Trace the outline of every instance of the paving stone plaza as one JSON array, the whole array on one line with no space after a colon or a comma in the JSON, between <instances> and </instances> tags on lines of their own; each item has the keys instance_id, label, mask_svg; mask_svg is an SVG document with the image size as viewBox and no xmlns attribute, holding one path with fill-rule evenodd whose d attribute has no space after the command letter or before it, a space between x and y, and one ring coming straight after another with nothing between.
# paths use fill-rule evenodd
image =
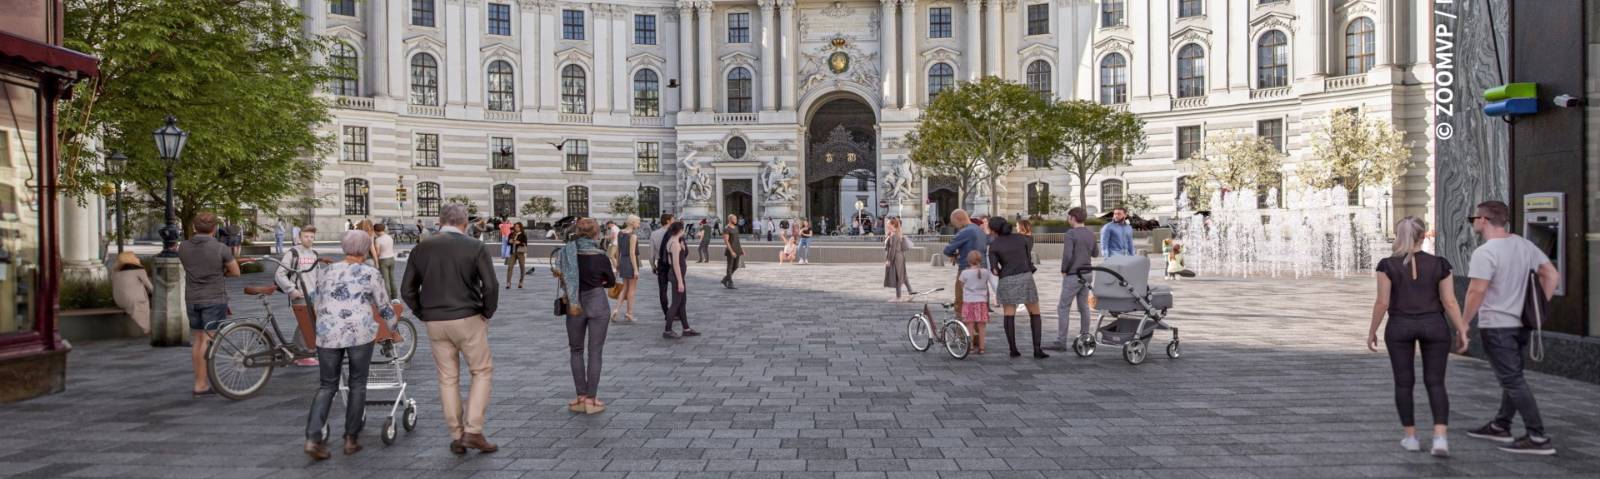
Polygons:
<instances>
[{"instance_id":1,"label":"paving stone plaza","mask_svg":"<svg viewBox=\"0 0 1600 479\"><path fill-rule=\"evenodd\" d=\"M1110 347L1087 359L1060 353L1046 360L1007 357L998 315L989 331L990 353L959 361L937 352L915 353L904 340L905 319L917 306L885 303L881 265L752 265L738 273L738 291L717 286L722 264L691 267L689 318L705 337L663 340L653 280L643 279L639 323L612 325L599 395L611 408L587 417L565 409L573 394L563 323L548 313L555 285L542 265L526 289L505 292L490 331L496 366L487 435L501 447L495 454L452 455L440 416L433 363L423 343L409 376L422 412L417 429L385 447L376 438L385 412L369 407L364 452L313 464L300 450L315 369L277 369L262 395L236 402L216 397L191 399L188 348L153 349L140 339L75 344L66 392L0 407L0 477L574 477L647 478L798 477L882 478L1582 476L1600 470L1600 386L1530 372L1559 456L1513 456L1463 434L1491 416L1501 394L1485 361L1453 356L1448 377L1452 403L1452 458L1401 451L1387 358L1363 346L1372 280L1203 278L1175 283L1174 324L1183 329L1184 357L1173 361L1158 352L1140 366L1129 366ZM1061 278L1047 264L1038 277L1046 312L1046 340L1054 338L1054 303ZM912 265L914 286L946 286L951 269ZM231 282L235 314L256 314L260 305L236 293L241 286L268 282L261 274ZM1418 417L1426 418L1426 397L1417 385ZM339 432L343 406L335 406L333 429Z\"/></svg>"}]
</instances>

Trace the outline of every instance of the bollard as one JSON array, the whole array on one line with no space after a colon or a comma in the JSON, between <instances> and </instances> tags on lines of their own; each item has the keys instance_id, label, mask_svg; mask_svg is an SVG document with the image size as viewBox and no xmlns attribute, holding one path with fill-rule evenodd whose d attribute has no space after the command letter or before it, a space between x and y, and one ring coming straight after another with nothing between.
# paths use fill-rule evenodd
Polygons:
<instances>
[{"instance_id":1,"label":"bollard","mask_svg":"<svg viewBox=\"0 0 1600 479\"><path fill-rule=\"evenodd\" d=\"M187 342L188 325L183 287L184 274L180 259L173 257L167 258L157 257L153 259L154 277L150 324L150 337L151 345L157 347L183 346Z\"/></svg>"},{"instance_id":2,"label":"bollard","mask_svg":"<svg viewBox=\"0 0 1600 479\"><path fill-rule=\"evenodd\" d=\"M930 262L931 266L940 267L945 266L945 257L940 254L932 254L930 258Z\"/></svg>"}]
</instances>

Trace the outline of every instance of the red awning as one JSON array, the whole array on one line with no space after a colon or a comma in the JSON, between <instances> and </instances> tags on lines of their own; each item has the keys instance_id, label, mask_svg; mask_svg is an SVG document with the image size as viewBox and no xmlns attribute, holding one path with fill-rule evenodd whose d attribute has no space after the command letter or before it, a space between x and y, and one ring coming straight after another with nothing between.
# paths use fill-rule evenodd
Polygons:
<instances>
[{"instance_id":1,"label":"red awning","mask_svg":"<svg viewBox=\"0 0 1600 479\"><path fill-rule=\"evenodd\" d=\"M44 67L70 72L83 77L90 77L98 74L98 59L94 57L69 49L38 42L4 32L0 32L0 56Z\"/></svg>"}]
</instances>

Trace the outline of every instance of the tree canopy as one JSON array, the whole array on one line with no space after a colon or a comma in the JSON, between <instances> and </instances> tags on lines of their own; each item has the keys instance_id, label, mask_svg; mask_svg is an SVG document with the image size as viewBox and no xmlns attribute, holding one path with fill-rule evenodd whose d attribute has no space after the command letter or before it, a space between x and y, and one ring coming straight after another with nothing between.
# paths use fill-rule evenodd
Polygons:
<instances>
[{"instance_id":1,"label":"tree canopy","mask_svg":"<svg viewBox=\"0 0 1600 479\"><path fill-rule=\"evenodd\" d=\"M981 184L985 184L992 198L999 178L1015 168L1029 152L1028 147L1040 130L1040 121L1048 104L1022 85L993 77L985 77L975 82L965 82L939 93L923 113L917 128L907 136L911 160L931 175L955 177L958 181L960 202L964 207L971 207L971 191Z\"/></svg>"},{"instance_id":2,"label":"tree canopy","mask_svg":"<svg viewBox=\"0 0 1600 479\"><path fill-rule=\"evenodd\" d=\"M332 138L318 131L330 119L327 102L315 92L330 76L330 70L315 64L312 55L324 47L321 39L304 36L300 11L282 2L222 0L150 0L146 1L66 0L65 46L101 58L101 75L80 88L61 110L62 187L78 197L97 192L114 177L106 171L103 157L120 150L130 159L120 178L140 192L138 204L155 210L163 207L166 164L159 158L151 133L162 125L163 117L173 115L190 135L175 170L175 210L186 231L193 215L205 209L236 218L247 208L272 215L289 196L308 193L322 166L317 155L328 151Z\"/></svg>"},{"instance_id":3,"label":"tree canopy","mask_svg":"<svg viewBox=\"0 0 1600 479\"><path fill-rule=\"evenodd\" d=\"M1261 193L1278 186L1282 179L1282 153L1278 152L1268 140L1253 134L1220 133L1207 141L1205 148L1187 160L1194 173L1185 193L1198 209L1207 209L1213 206L1209 204L1211 188L1221 188L1224 195L1236 191L1248 189Z\"/></svg>"},{"instance_id":4,"label":"tree canopy","mask_svg":"<svg viewBox=\"0 0 1600 479\"><path fill-rule=\"evenodd\" d=\"M1340 184L1352 190L1370 186L1387 187L1403 175L1412 163L1411 143L1404 140L1404 133L1396 129L1392 123L1379 118L1366 118L1352 111L1343 111L1333 114L1312 142L1313 159L1302 163L1295 171L1302 183L1316 189L1328 189Z\"/></svg>"},{"instance_id":5,"label":"tree canopy","mask_svg":"<svg viewBox=\"0 0 1600 479\"><path fill-rule=\"evenodd\" d=\"M546 196L534 196L529 198L525 204L521 206L520 213L525 216L529 216L537 219L544 220L549 218L561 210L560 206L553 198Z\"/></svg>"},{"instance_id":6,"label":"tree canopy","mask_svg":"<svg viewBox=\"0 0 1600 479\"><path fill-rule=\"evenodd\" d=\"M1118 111L1104 105L1081 100L1057 101L1043 111L1041 129L1032 143L1028 145L1031 154L1051 159L1052 164L1066 170L1075 177L1078 185L1088 185L1094 176L1107 169L1128 165L1132 155L1143 152L1147 146L1143 120L1131 113ZM1079 187L1079 204L1087 204L1086 188Z\"/></svg>"}]
</instances>

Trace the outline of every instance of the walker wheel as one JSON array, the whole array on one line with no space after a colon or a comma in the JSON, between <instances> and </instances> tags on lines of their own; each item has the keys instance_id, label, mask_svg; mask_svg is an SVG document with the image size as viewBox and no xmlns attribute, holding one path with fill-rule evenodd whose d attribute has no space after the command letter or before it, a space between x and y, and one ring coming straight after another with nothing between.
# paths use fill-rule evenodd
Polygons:
<instances>
[{"instance_id":1,"label":"walker wheel","mask_svg":"<svg viewBox=\"0 0 1600 479\"><path fill-rule=\"evenodd\" d=\"M1178 341L1174 340L1169 342L1166 349L1167 355L1172 359L1178 359L1181 355L1181 351L1180 346Z\"/></svg>"},{"instance_id":2,"label":"walker wheel","mask_svg":"<svg viewBox=\"0 0 1600 479\"><path fill-rule=\"evenodd\" d=\"M417 419L415 401L409 401L402 413L402 427L408 432L409 432L415 429Z\"/></svg>"},{"instance_id":3,"label":"walker wheel","mask_svg":"<svg viewBox=\"0 0 1600 479\"><path fill-rule=\"evenodd\" d=\"M1137 365L1143 362L1147 354L1147 345L1143 340L1134 339L1125 344L1122 351L1124 359L1130 364Z\"/></svg>"},{"instance_id":4,"label":"walker wheel","mask_svg":"<svg viewBox=\"0 0 1600 479\"><path fill-rule=\"evenodd\" d=\"M392 445L396 439L397 433L395 422L393 417L390 417L385 420L381 434L381 440L386 445Z\"/></svg>"}]
</instances>

